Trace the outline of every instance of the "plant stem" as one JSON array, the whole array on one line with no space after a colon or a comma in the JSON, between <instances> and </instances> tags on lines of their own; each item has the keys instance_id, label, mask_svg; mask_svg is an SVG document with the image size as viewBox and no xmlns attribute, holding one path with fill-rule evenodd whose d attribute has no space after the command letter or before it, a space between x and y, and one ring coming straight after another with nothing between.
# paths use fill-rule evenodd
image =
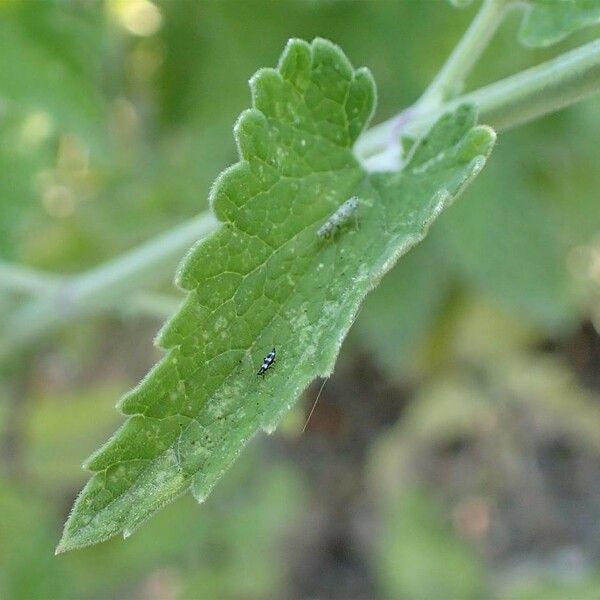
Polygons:
<instances>
[{"instance_id":1,"label":"plant stem","mask_svg":"<svg viewBox=\"0 0 600 600\"><path fill-rule=\"evenodd\" d=\"M42 336L55 330L65 323L81 317L102 312L108 307L112 307L126 301L131 293L145 285L162 281L167 275L171 275L182 256L193 244L216 228L218 222L212 213L207 212L145 243L131 251L81 275L67 279L55 289L28 303L11 316L1 337L0 360Z\"/></svg>"},{"instance_id":2,"label":"plant stem","mask_svg":"<svg viewBox=\"0 0 600 600\"><path fill-rule=\"evenodd\" d=\"M217 222L212 213L206 213L83 275L66 279L37 299L31 301L12 315L0 339L0 360L73 319L100 313L127 300L130 293L146 285L159 281L171 273L184 252L195 242L215 229ZM479 108L481 121L501 130L529 121L572 104L600 90L600 40L596 40L550 61L460 97L424 114L414 115L403 126L403 132L413 136L421 135L444 113L463 103L475 103ZM362 161L371 171L397 167L394 145L390 143L391 134L397 131L397 120L393 119L370 130L369 146L372 156ZM35 285L32 279L27 285L32 289Z\"/></svg>"},{"instance_id":3,"label":"plant stem","mask_svg":"<svg viewBox=\"0 0 600 600\"><path fill-rule=\"evenodd\" d=\"M144 284L158 280L162 280L165 275L172 275L174 268L193 244L216 228L218 222L212 212L208 211L147 242L127 253L76 278L71 287L71 298L76 305L105 304L121 294L125 294L138 289Z\"/></svg>"},{"instance_id":4,"label":"plant stem","mask_svg":"<svg viewBox=\"0 0 600 600\"><path fill-rule=\"evenodd\" d=\"M449 101L437 109L413 116L404 123L401 133L416 137L423 134L441 115L464 103L473 103L479 108L479 121L487 124L500 131L519 125L568 106L600 91L600 40L596 40L549 61ZM396 145L389 140L400 135L395 117L367 131L369 137L368 144L363 144L363 151L367 145L370 155L361 160L369 170L384 170L392 167L391 161L394 156L397 161Z\"/></svg>"},{"instance_id":5,"label":"plant stem","mask_svg":"<svg viewBox=\"0 0 600 600\"><path fill-rule=\"evenodd\" d=\"M466 79L481 56L504 17L510 4L508 0L484 0L480 10L440 71L416 103L386 122L385 132L387 136L384 144L395 147L396 160L400 154L399 144L400 136L407 122L423 114L428 114L436 110L447 101L459 94L462 90ZM362 134L355 146L355 154L359 157L365 159L382 150L379 126Z\"/></svg>"},{"instance_id":6,"label":"plant stem","mask_svg":"<svg viewBox=\"0 0 600 600\"><path fill-rule=\"evenodd\" d=\"M596 40L538 66L534 67L468 94L450 104L450 109L463 102L479 105L482 120L498 130L505 130L536 119L551 112L555 112L600 91L600 40Z\"/></svg>"},{"instance_id":7,"label":"plant stem","mask_svg":"<svg viewBox=\"0 0 600 600\"><path fill-rule=\"evenodd\" d=\"M41 294L49 292L57 288L64 279L59 276L54 276L37 270L22 266L10 264L0 261L0 290L7 290L16 293L37 294Z\"/></svg>"},{"instance_id":8,"label":"plant stem","mask_svg":"<svg viewBox=\"0 0 600 600\"><path fill-rule=\"evenodd\" d=\"M480 10L438 74L417 102L417 106L426 110L435 108L462 92L466 78L475 66L504 17L507 5L507 0L484 0Z\"/></svg>"},{"instance_id":9,"label":"plant stem","mask_svg":"<svg viewBox=\"0 0 600 600\"><path fill-rule=\"evenodd\" d=\"M183 297L172 294L147 292L140 292L132 295L124 307L122 312L123 316L127 316L136 315L148 317L163 321L173 315L183 302Z\"/></svg>"}]
</instances>

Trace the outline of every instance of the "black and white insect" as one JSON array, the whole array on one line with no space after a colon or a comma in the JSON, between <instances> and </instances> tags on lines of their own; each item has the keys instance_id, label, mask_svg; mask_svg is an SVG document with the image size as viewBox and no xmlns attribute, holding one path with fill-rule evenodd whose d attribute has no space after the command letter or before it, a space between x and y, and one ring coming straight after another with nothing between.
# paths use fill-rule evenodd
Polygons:
<instances>
[{"instance_id":1,"label":"black and white insect","mask_svg":"<svg viewBox=\"0 0 600 600\"><path fill-rule=\"evenodd\" d=\"M275 361L276 354L276 350L274 347L267 355L263 360L263 362L257 374L258 375L264 377L266 372L272 365Z\"/></svg>"},{"instance_id":2,"label":"black and white insect","mask_svg":"<svg viewBox=\"0 0 600 600\"><path fill-rule=\"evenodd\" d=\"M317 234L320 238L328 238L350 219L355 213L359 205L359 199L356 195L347 200L336 209L322 226L318 229Z\"/></svg>"}]
</instances>

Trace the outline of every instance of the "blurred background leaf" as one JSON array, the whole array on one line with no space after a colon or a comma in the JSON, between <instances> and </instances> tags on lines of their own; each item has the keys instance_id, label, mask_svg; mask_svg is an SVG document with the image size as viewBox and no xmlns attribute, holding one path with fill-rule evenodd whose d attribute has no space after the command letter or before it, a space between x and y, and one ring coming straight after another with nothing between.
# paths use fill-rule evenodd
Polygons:
<instances>
[{"instance_id":1,"label":"blurred background leaf","mask_svg":"<svg viewBox=\"0 0 600 600\"><path fill-rule=\"evenodd\" d=\"M444 522L443 513L430 497L416 489L405 492L400 502L390 507L382 525L381 546L381 581L384 597L395 598L409 598L417 600L441 600L449 598L473 599L481 597L483 590L483 572L472 549L456 537L450 525Z\"/></svg>"},{"instance_id":2,"label":"blurred background leaf","mask_svg":"<svg viewBox=\"0 0 600 600\"><path fill-rule=\"evenodd\" d=\"M596 0L530 0L531 8L526 14L519 33L520 40L525 44L531 46L547 46L559 41L574 31L600 22L600 2Z\"/></svg>"},{"instance_id":3,"label":"blurred background leaf","mask_svg":"<svg viewBox=\"0 0 600 600\"><path fill-rule=\"evenodd\" d=\"M522 20L519 32L519 39L524 45L532 47L543 47L557 43L573 32L600 23L600 3L596 0L526 0L522 2L515 0L505 0L507 4L511 3L518 8ZM447 0L455 7L460 9L471 5L474 0Z\"/></svg>"}]
</instances>

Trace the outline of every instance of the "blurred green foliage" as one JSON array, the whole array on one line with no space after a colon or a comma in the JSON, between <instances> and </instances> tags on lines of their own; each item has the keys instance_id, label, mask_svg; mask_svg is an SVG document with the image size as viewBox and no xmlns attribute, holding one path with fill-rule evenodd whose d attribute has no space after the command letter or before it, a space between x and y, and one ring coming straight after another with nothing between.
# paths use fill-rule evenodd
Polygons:
<instances>
[{"instance_id":1,"label":"blurred green foliage","mask_svg":"<svg viewBox=\"0 0 600 600\"><path fill-rule=\"evenodd\" d=\"M416 489L404 494L401 500L391 507L383 522L384 529L380 541L381 583L383 587L383 598L410 598L416 600L445 600L449 598L474 599L482 597L484 590L484 578L482 569L473 550L455 536L449 523L445 522L440 509L431 498Z\"/></svg>"},{"instance_id":2,"label":"blurred green foliage","mask_svg":"<svg viewBox=\"0 0 600 600\"><path fill-rule=\"evenodd\" d=\"M596 308L598 287L591 264L600 223L597 144L600 121L599 99L595 98L501 136L492 161L475 184L437 224L428 240L397 266L365 304L345 353L372 357L390 380L429 383L412 394L408 424L376 439L367 471L369 494L381 499L375 515L385 534L373 541L373 576L381 597L426 598L438 580L448 594L523 599L590 600L598 596L598 558L593 552L597 519L598 393L586 392L565 361L541 360L537 349L544 340L561 345ZM88 268L205 209L208 189L218 172L236 159L231 126L249 99L247 80L260 66L272 66L288 38L324 36L341 45L354 63L370 67L379 86L378 122L414 101L439 68L474 14L475 6L457 12L443 2L296 0L275 3L264 0L130 2L30 1L6 0L0 4L0 175L0 257L65 273ZM286 574L297 567L281 549L295 546L288 536L295 525L314 526L297 464L271 464L265 446L253 445L202 509L188 497L172 505L128 541L117 540L74 555L51 557L70 503L84 476L77 465L115 425L114 400L143 374L156 357L149 354L152 326L135 320L116 347L104 342L124 325L104 319L83 329L76 325L59 337L52 351L44 346L26 386L1 381L0 416L3 461L18 461L18 473L8 468L0 486L0 595L4 598L85 598L139 596L151 598L264 598L285 596ZM516 46L517 15L507 20L467 84L470 88L510 74L595 37L598 30L580 31L551 49L528 50ZM570 544L590 552L588 568L547 571L534 565L514 575L505 562L554 544ZM565 497L536 488L530 476L540 454L527 443L532 429L551 466L543 472L548 489L568 489ZM462 454L467 439L483 450L488 463ZM16 426L22 437L21 448L9 448L6 433ZM503 475L489 484L501 446ZM519 503L526 482L532 482L530 505ZM488 511L496 537L482 534ZM508 434L497 428L486 445L492 423L502 422ZM443 570L460 564L464 577ZM19 301L0 297L0 308Z\"/></svg>"}]
</instances>

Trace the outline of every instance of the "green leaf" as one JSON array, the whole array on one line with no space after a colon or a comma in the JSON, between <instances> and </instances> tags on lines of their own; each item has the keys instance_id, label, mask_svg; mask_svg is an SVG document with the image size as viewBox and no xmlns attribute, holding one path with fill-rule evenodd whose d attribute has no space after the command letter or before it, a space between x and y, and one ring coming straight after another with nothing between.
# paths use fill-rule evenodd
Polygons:
<instances>
[{"instance_id":1,"label":"green leaf","mask_svg":"<svg viewBox=\"0 0 600 600\"><path fill-rule=\"evenodd\" d=\"M19 254L18 241L28 217L35 209L37 197L35 191L35 172L50 163L52 156L52 140L50 135L35 135L46 126L42 113L28 115L12 110L5 113L0 120L0 137L2 141L0 148L0 171L3 175L0 179L0 258L14 260Z\"/></svg>"},{"instance_id":2,"label":"green leaf","mask_svg":"<svg viewBox=\"0 0 600 600\"><path fill-rule=\"evenodd\" d=\"M368 122L374 108L375 86L367 69L354 70L340 49L328 41L317 39L310 44L299 40L289 41L277 69L260 69L250 82L254 108L241 114L234 131L241 159L218 178L211 192L211 204L222 225L216 233L193 248L179 269L178 284L189 293L186 302L158 335L158 345L168 352L139 385L121 400L120 409L130 418L108 443L89 459L86 466L95 472L76 502L57 552L88 545L121 533L126 537L152 514L189 488L199 502L203 501L248 440L261 428L270 433L306 386L317 376L330 376L341 344L366 294L401 255L424 237L430 224L482 168L496 136L489 128L475 125L475 108L466 105L441 118L426 137L416 144L406 166L401 172L367 173L352 154L352 146ZM326 239L316 232L337 208L353 195L360 199L356 215ZM271 348L277 348L277 361L262 379L255 374Z\"/></svg>"},{"instance_id":3,"label":"green leaf","mask_svg":"<svg viewBox=\"0 0 600 600\"><path fill-rule=\"evenodd\" d=\"M0 51L5 66L0 72L0 91L5 111L36 112L44 115L50 122L84 137L87 143L96 144L104 138L105 99L98 90L101 73L100 62L104 48L104 27L102 12L94 11L93 7L76 7L62 2L51 1L42 3L30 2L9 3L0 8Z\"/></svg>"},{"instance_id":4,"label":"green leaf","mask_svg":"<svg viewBox=\"0 0 600 600\"><path fill-rule=\"evenodd\" d=\"M506 4L513 4L523 9L524 13L519 33L519 39L523 45L533 47L542 47L549 46L558 42L577 30L600 23L600 0L531 0L519 1L511 0ZM454 7L462 9L472 4L472 0L448 0Z\"/></svg>"},{"instance_id":5,"label":"green leaf","mask_svg":"<svg viewBox=\"0 0 600 600\"><path fill-rule=\"evenodd\" d=\"M547 210L544 203L518 189L508 195L502 188L495 189L501 179L500 167L494 163L494 175L481 179L460 205L440 222L447 267L456 273L469 288L494 298L509 310L525 315L538 325L555 332L567 326L577 313L573 298L570 297L568 275L564 257L553 235L552 227L547 221Z\"/></svg>"},{"instance_id":6,"label":"green leaf","mask_svg":"<svg viewBox=\"0 0 600 600\"><path fill-rule=\"evenodd\" d=\"M548 46L558 42L574 31L596 24L600 23L600 0L532 0L522 22L519 34L520 41L527 46L536 47Z\"/></svg>"}]
</instances>

